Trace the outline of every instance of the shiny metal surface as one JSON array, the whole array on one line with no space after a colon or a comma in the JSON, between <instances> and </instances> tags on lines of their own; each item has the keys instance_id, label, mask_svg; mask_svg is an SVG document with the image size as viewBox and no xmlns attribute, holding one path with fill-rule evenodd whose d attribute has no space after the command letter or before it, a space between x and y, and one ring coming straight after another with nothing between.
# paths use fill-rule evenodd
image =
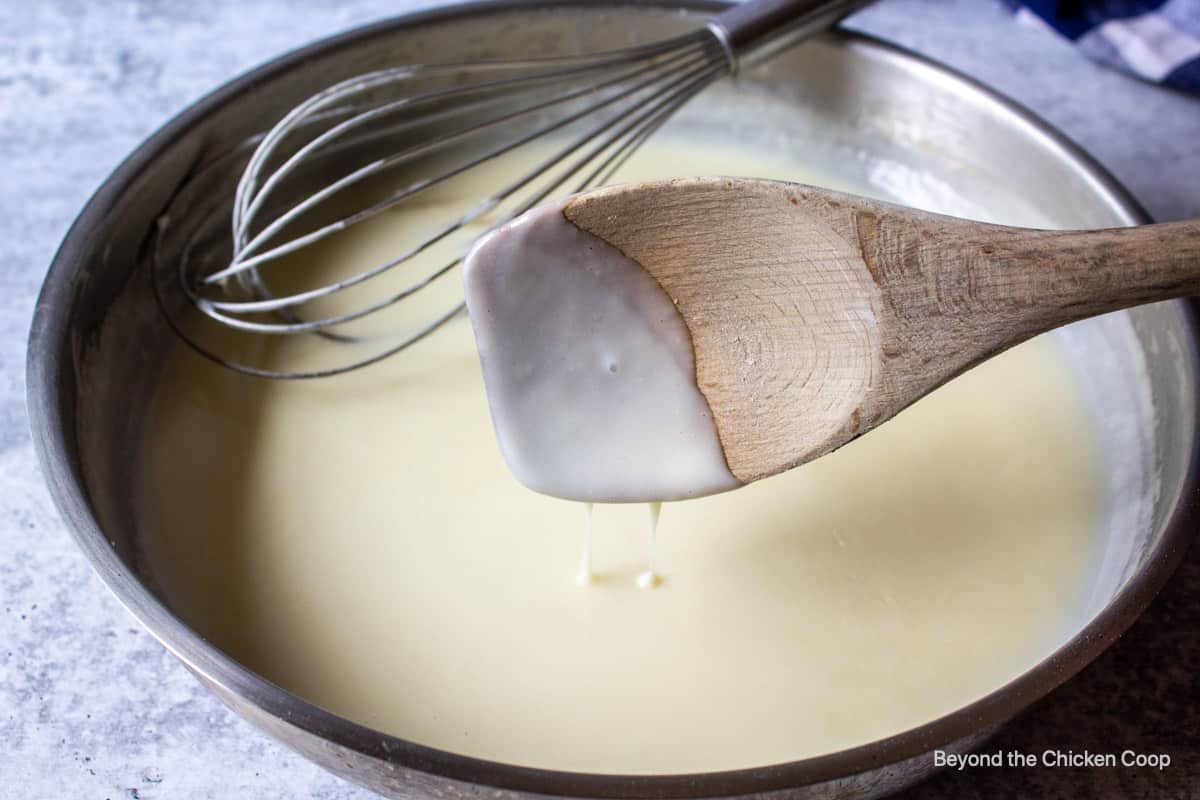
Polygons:
<instances>
[{"instance_id":1,"label":"shiny metal surface","mask_svg":"<svg viewBox=\"0 0 1200 800\"><path fill-rule=\"evenodd\" d=\"M707 774L634 777L553 772L485 762L416 745L337 717L290 694L245 669L199 637L162 602L141 566L138 511L135 475L142 418L173 339L164 329L150 286L153 249L178 244L156 239L156 219L188 181L203 173L207 189L233 188L246 142L319 86L396 61L548 54L628 43L633 30L644 40L677 33L720 6L694 2L691 16L651 4L608 6L516 3L446 9L408 17L331 39L262 67L205 98L150 138L100 188L66 237L43 286L31 334L28 367L29 412L42 465L58 506L99 575L138 619L229 705L263 729L332 771L393 797L730 797L764 794L795 797L877 797L917 781L934 770L930 750L962 751L975 747L1003 723L1088 664L1134 620L1173 569L1190 537L1196 494L1197 321L1191 305L1174 302L1112 317L1112 330L1076 332L1083 344L1063 343L1090 367L1112 358L1095 385L1081 384L1095 401L1103 435L1124 436L1108 468L1115 486L1138 486L1129 506L1149 513L1112 517L1110 536L1117 543L1110 581L1096 597L1096 618L1045 661L976 703L916 729L851 750L759 769ZM992 184L1012 187L1061 224L1084 227L1145 221L1136 204L1092 161L1039 122L963 77L877 41L832 35L781 55L732 86L715 87L679 118L679 125L716 126L722 136L765 137L843 159L872 183L927 179L957 192ZM1099 397L1114 381L1137 386L1124 400Z\"/></svg>"},{"instance_id":2,"label":"shiny metal surface","mask_svg":"<svg viewBox=\"0 0 1200 800\"><path fill-rule=\"evenodd\" d=\"M579 192L607 183L624 162L682 106L711 83L738 70L740 57L787 34L789 43L818 32L870 0L748 0L679 35L621 47L550 56L440 63L407 63L368 72L320 89L288 112L256 144L237 184L231 211L233 250L226 261L221 249L202 246L214 230L198 224L179 252L169 254L175 285L208 320L247 335L315 334L326 341L350 343L335 366L286 372L273 371L208 347L180 321L172 326L195 350L224 366L264 378L325 378L364 367L399 353L438 329L465 308L461 298L415 325L385 326L386 333L361 334L345 326L382 313L427 288L453 281L474 236L458 236L471 225L491 231L563 190ZM553 155L449 209L436 224L387 260L352 276L278 289L280 260L388 211L423 201L428 192L478 168L489 169L534 141L552 142ZM404 181L381 197L346 208L346 192L383 176ZM321 311L317 303L335 297L345 300L357 286L371 289L370 294L335 311ZM409 276L402 288L379 289L379 278L402 267ZM311 186L297 180L320 166L322 158L338 170ZM165 227L195 216L194 206L162 214ZM211 219L218 230L226 215L223 204L216 204ZM434 267L420 265L422 257L434 257ZM362 143L376 140L383 143L382 150Z\"/></svg>"}]
</instances>

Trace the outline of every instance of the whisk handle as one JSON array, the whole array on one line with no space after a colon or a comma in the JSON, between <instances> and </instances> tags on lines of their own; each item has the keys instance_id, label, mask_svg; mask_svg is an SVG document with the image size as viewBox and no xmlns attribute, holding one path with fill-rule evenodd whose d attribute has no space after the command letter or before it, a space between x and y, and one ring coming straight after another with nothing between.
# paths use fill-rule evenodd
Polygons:
<instances>
[{"instance_id":1,"label":"whisk handle","mask_svg":"<svg viewBox=\"0 0 1200 800\"><path fill-rule=\"evenodd\" d=\"M710 22L710 28L720 28L714 31L732 51L733 55L740 57L770 40L787 33L790 40L824 30L852 12L870 4L873 0L747 0L714 17Z\"/></svg>"}]
</instances>

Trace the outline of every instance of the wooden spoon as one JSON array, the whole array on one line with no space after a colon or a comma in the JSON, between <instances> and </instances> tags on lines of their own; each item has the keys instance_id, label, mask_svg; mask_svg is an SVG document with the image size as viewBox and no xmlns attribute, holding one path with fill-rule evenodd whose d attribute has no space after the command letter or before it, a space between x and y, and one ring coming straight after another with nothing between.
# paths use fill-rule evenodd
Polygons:
<instances>
[{"instance_id":1,"label":"wooden spoon","mask_svg":"<svg viewBox=\"0 0 1200 800\"><path fill-rule=\"evenodd\" d=\"M700 178L602 188L574 197L561 206L564 217L580 229L613 245L652 276L675 304L692 337L697 385L709 405L729 470L742 483L767 477L822 455L882 423L930 391L984 359L1049 329L1104 312L1200 292L1200 220L1095 231L1043 231L992 225L928 213L798 184L764 180Z\"/></svg>"}]
</instances>

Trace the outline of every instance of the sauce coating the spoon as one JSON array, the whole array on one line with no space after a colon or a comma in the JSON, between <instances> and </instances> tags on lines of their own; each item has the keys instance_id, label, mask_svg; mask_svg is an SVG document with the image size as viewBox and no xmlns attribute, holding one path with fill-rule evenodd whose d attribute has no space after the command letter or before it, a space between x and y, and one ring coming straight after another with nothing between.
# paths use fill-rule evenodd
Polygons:
<instances>
[{"instance_id":1,"label":"sauce coating the spoon","mask_svg":"<svg viewBox=\"0 0 1200 800\"><path fill-rule=\"evenodd\" d=\"M492 417L501 449L510 469L521 483L540 493L589 502L626 502L676 500L724 491L741 485L727 467L708 404L698 388L690 333L668 295L648 273L617 249L571 224L562 214L564 200L538 207L482 239L467 258L464 275L466 300L476 338Z\"/></svg>"}]
</instances>

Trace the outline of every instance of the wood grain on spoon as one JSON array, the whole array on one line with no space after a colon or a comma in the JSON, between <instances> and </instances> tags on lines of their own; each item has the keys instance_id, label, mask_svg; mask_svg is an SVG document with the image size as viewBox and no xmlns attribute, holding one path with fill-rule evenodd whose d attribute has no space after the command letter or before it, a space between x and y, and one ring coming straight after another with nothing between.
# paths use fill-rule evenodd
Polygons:
<instances>
[{"instance_id":1,"label":"wood grain on spoon","mask_svg":"<svg viewBox=\"0 0 1200 800\"><path fill-rule=\"evenodd\" d=\"M1096 231L1041 231L985 224L932 214L808 186L766 180L703 178L602 188L567 201L562 212L573 225L613 245L649 273L670 296L692 335L698 387L708 401L730 471L742 483L761 479L827 453L881 423L944 382L986 358L1044 331L1076 320L1143 303L1200 293L1200 222L1193 221Z\"/></svg>"}]
</instances>

